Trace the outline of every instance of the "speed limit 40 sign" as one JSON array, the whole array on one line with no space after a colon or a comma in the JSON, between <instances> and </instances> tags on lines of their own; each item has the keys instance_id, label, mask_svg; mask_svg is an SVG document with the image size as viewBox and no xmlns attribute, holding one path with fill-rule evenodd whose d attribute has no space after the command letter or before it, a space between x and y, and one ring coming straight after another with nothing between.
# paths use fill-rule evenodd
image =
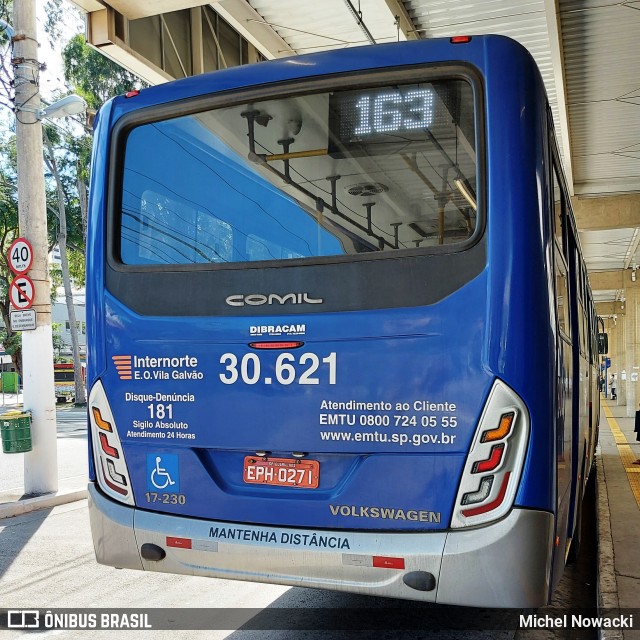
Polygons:
<instances>
[{"instance_id":1,"label":"speed limit 40 sign","mask_svg":"<svg viewBox=\"0 0 640 640\"><path fill-rule=\"evenodd\" d=\"M24 238L17 238L10 246L8 255L10 269L17 275L22 275L27 273L32 266L33 258L33 251L29 241Z\"/></svg>"}]
</instances>

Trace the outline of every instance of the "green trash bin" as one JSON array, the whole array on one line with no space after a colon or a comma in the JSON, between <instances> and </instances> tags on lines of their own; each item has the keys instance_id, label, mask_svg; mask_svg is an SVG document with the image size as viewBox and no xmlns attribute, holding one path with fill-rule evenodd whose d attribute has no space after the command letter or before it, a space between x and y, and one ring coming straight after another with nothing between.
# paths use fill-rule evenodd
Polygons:
<instances>
[{"instance_id":1,"label":"green trash bin","mask_svg":"<svg viewBox=\"0 0 640 640\"><path fill-rule=\"evenodd\" d=\"M1 376L2 384L2 390L7 393L18 393L18 376L17 372L2 372Z\"/></svg>"},{"instance_id":2,"label":"green trash bin","mask_svg":"<svg viewBox=\"0 0 640 640\"><path fill-rule=\"evenodd\" d=\"M0 427L3 451L5 453L21 453L31 451L32 447L31 432L31 412L10 411L4 414L0 415Z\"/></svg>"}]
</instances>

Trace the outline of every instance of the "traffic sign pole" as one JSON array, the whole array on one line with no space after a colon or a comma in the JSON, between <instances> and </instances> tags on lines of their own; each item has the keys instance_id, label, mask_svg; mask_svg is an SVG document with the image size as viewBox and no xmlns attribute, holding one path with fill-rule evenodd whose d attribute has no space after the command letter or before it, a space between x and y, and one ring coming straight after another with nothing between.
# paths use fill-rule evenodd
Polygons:
<instances>
[{"instance_id":1,"label":"traffic sign pole","mask_svg":"<svg viewBox=\"0 0 640 640\"><path fill-rule=\"evenodd\" d=\"M48 254L46 204L43 164L42 126L37 114L41 104L38 86L33 80L39 77L38 43L35 0L14 0L13 5L13 53L15 97L19 227L21 235L28 240L33 250L33 262L29 270L29 276L34 285L34 302L32 307L37 313L36 329L22 333L22 373L24 409L32 413L32 451L24 453L24 487L26 495L56 492L58 488L57 445L50 293L47 258Z\"/></svg>"}]
</instances>

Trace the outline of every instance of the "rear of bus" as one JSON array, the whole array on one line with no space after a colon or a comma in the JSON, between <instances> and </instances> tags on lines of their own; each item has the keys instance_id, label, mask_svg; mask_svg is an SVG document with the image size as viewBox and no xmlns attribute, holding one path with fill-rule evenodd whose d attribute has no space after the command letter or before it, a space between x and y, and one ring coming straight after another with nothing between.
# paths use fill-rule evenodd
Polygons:
<instances>
[{"instance_id":1,"label":"rear of bus","mask_svg":"<svg viewBox=\"0 0 640 640\"><path fill-rule=\"evenodd\" d=\"M553 361L546 350L551 341L548 285L531 286L531 268L547 278L535 171L541 153L529 153L525 175L507 155L507 146L539 138L542 119L533 98L523 98L526 86L540 84L528 55L503 38L476 38L463 46L437 41L353 49L243 67L149 89L108 103L100 112L94 157L87 274L90 337L91 519L97 560L111 566L308 586L435 602L493 606L538 606L548 599L553 531L553 473L545 469L553 453L548 400ZM539 407L545 434L536 436L530 407ZM526 362L535 368L539 390L522 370ZM532 237L532 247L513 249L519 237ZM512 83L514 96L501 92Z\"/></svg>"},{"instance_id":2,"label":"rear of bus","mask_svg":"<svg viewBox=\"0 0 640 640\"><path fill-rule=\"evenodd\" d=\"M75 375L73 363L54 363L54 376L55 394L57 402L66 402L70 398L74 398L75 394Z\"/></svg>"}]
</instances>

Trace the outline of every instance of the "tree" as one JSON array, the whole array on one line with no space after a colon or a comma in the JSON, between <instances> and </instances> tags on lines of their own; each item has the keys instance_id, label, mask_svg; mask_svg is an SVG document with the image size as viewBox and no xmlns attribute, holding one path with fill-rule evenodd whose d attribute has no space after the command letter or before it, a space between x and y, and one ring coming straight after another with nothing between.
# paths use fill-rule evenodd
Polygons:
<instances>
[{"instance_id":1,"label":"tree","mask_svg":"<svg viewBox=\"0 0 640 640\"><path fill-rule=\"evenodd\" d=\"M45 158L50 174L47 184L47 213L50 251L57 242L61 244L63 268L59 275L52 268L52 281L65 283L66 297L69 301L71 282L76 286L84 286L84 250L86 234L87 204L87 189L92 140L89 131L85 129L67 132L55 127L47 127L45 132L49 139L48 150ZM1 140L9 140L0 145L0 312L5 328L0 330L0 338L7 353L11 353L17 370L21 373L20 348L19 335L10 331L8 290L13 277L8 265L7 251L10 244L18 235L17 189L15 170L15 143L8 124L0 118ZM79 35L70 40L63 52L65 79L71 90L83 96L91 109L98 109L109 97L143 86L140 80L86 45L83 37ZM0 104L13 109L13 94L10 38L7 31L0 29ZM59 0L48 0L46 30L51 41L58 41L61 36L60 25L64 19L65 5ZM0 0L0 19L10 24L13 3L9 0ZM76 327L71 306L69 316L72 333Z\"/></svg>"},{"instance_id":2,"label":"tree","mask_svg":"<svg viewBox=\"0 0 640 640\"><path fill-rule=\"evenodd\" d=\"M95 112L111 97L146 86L138 77L118 65L87 45L83 36L78 34L69 41L62 52L65 79L71 90L85 99L90 112ZM70 158L75 156L76 188L78 195L78 203L82 224L82 237L86 239L87 199L92 143L92 138L87 130L84 135L67 139Z\"/></svg>"},{"instance_id":3,"label":"tree","mask_svg":"<svg viewBox=\"0 0 640 640\"><path fill-rule=\"evenodd\" d=\"M9 268L7 256L7 250L13 240L19 235L15 139L9 119L0 118L1 138L4 142L0 146L0 312L4 326L0 330L0 338L5 349L12 357L16 370L22 376L21 347L20 334L12 332L10 325L9 286L14 277ZM12 48L10 26L0 30L0 105L7 107L13 111L14 105ZM55 221L56 207L48 204L47 222L49 239L48 248L49 252L56 241L57 225ZM61 0L49 0L47 8L48 24L53 26L60 18ZM0 0L0 19L8 24L12 21L13 3L9 0Z\"/></svg>"},{"instance_id":4,"label":"tree","mask_svg":"<svg viewBox=\"0 0 640 640\"><path fill-rule=\"evenodd\" d=\"M10 355L17 371L21 376L21 335L10 330L10 317L9 286L14 277L8 265L8 250L10 245L18 235L18 211L16 178L15 173L11 171L10 144L2 144L0 148L0 314L4 325L0 330L0 340L6 353Z\"/></svg>"},{"instance_id":5,"label":"tree","mask_svg":"<svg viewBox=\"0 0 640 640\"><path fill-rule=\"evenodd\" d=\"M81 95L86 101L90 109L97 110L109 99L117 95L123 94L131 90L140 88L145 84L135 76L87 45L82 35L77 35L69 41L63 51L63 59L65 79L77 94Z\"/></svg>"},{"instance_id":6,"label":"tree","mask_svg":"<svg viewBox=\"0 0 640 640\"><path fill-rule=\"evenodd\" d=\"M65 195L61 176L57 166L56 160L52 145L46 129L43 129L47 152L44 160L54 177L58 194L59 226L57 238L61 259L61 268L70 327L74 368L75 392L75 404L85 404L86 400L81 367L74 302L69 274L69 264L67 250L67 222L65 202Z\"/></svg>"},{"instance_id":7,"label":"tree","mask_svg":"<svg viewBox=\"0 0 640 640\"><path fill-rule=\"evenodd\" d=\"M64 341L61 335L62 327L62 323L52 323L53 346L54 352L54 362L61 362L63 361L61 353L65 345Z\"/></svg>"},{"instance_id":8,"label":"tree","mask_svg":"<svg viewBox=\"0 0 640 640\"><path fill-rule=\"evenodd\" d=\"M0 28L0 105L12 110L13 108L13 88L12 84L13 74L11 63L10 28ZM0 20L7 25L11 22L13 3L7 0L0 0Z\"/></svg>"},{"instance_id":9,"label":"tree","mask_svg":"<svg viewBox=\"0 0 640 640\"><path fill-rule=\"evenodd\" d=\"M10 327L10 315L9 286L15 276L10 269L8 259L8 250L10 245L19 235L17 187L15 136L11 136L5 143L0 144L0 313L4 326L0 330L0 340L5 348L5 352L11 355L16 370L22 376L21 349L20 334L13 332ZM57 226L53 212L49 209L47 222L49 238L48 243L50 251L56 243L56 232Z\"/></svg>"}]
</instances>

